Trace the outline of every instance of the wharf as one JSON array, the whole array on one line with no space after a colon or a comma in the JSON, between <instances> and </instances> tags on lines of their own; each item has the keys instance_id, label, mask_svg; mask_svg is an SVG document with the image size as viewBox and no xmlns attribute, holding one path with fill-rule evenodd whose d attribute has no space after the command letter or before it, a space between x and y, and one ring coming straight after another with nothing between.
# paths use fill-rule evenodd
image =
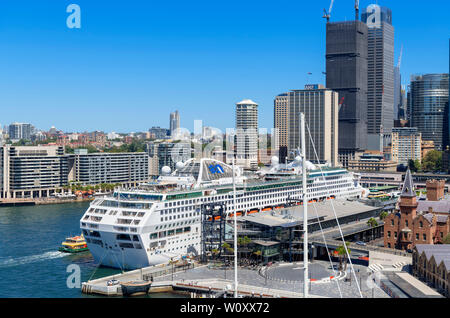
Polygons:
<instances>
[{"instance_id":1,"label":"wharf","mask_svg":"<svg viewBox=\"0 0 450 318\"><path fill-rule=\"evenodd\" d=\"M94 200L94 198L37 198L36 199L30 198L22 199L21 197L16 199L0 199L0 207L17 206L25 206L38 205L61 204L67 203L88 202Z\"/></svg>"},{"instance_id":2,"label":"wharf","mask_svg":"<svg viewBox=\"0 0 450 318\"><path fill-rule=\"evenodd\" d=\"M173 274L172 274L172 264L165 263L160 265L143 268L86 282L82 282L82 292L86 294L94 294L106 296L117 297L122 296L120 284L112 286L107 286L107 282L114 279L123 282L137 280L154 280L148 293L182 292L200 295L226 295L233 298L234 291L233 287L234 281L216 277L188 279L180 279L178 273L182 272L186 273L192 270L207 269L208 265L196 265L196 263L191 263L189 269L185 267L173 267ZM246 284L238 284L238 293L240 297L273 298L302 298L303 294L299 292L271 288L253 285L250 281L246 281ZM322 298L321 296L313 295L309 297Z\"/></svg>"}]
</instances>

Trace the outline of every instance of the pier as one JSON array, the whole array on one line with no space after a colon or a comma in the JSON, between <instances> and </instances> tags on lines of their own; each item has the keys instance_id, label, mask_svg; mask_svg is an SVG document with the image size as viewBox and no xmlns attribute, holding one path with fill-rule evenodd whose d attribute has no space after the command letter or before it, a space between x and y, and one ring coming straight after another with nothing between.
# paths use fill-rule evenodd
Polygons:
<instances>
[{"instance_id":1,"label":"pier","mask_svg":"<svg viewBox=\"0 0 450 318\"><path fill-rule=\"evenodd\" d=\"M233 297L234 292L233 281L217 277L188 279L173 277L193 269L208 269L208 265L202 265L193 262L181 265L176 265L168 263L144 268L101 278L82 283L82 293L87 294L92 294L115 297L123 296L120 284L109 286L106 283L111 280L116 280L122 282L139 280L154 281L148 293L178 292L190 293L192 295L206 295L209 297L225 296ZM242 297L277 298L299 298L303 297L303 293L292 291L252 285L248 284L238 284L238 294ZM314 297L320 298L322 296L310 295Z\"/></svg>"}]
</instances>

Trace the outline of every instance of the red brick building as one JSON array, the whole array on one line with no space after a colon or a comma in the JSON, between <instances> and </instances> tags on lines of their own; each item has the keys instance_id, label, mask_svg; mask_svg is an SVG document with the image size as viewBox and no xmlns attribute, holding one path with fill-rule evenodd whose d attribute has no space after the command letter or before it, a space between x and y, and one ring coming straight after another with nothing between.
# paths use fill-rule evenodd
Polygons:
<instances>
[{"instance_id":1,"label":"red brick building","mask_svg":"<svg viewBox=\"0 0 450 318\"><path fill-rule=\"evenodd\" d=\"M443 239L450 231L450 201L444 199L444 182L433 180L427 182L427 200L422 201L418 201L415 193L410 171L408 169L399 202L399 209L388 215L385 220L384 229L384 246L388 248L394 248L404 250L412 250L416 244L442 244Z\"/></svg>"}]
</instances>

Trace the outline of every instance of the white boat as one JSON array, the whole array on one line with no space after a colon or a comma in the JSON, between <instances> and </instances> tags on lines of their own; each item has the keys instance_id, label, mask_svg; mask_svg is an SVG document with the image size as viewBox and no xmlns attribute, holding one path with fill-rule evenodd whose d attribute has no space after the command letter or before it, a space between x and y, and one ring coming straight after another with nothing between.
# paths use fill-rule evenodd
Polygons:
<instances>
[{"instance_id":1,"label":"white boat","mask_svg":"<svg viewBox=\"0 0 450 318\"><path fill-rule=\"evenodd\" d=\"M110 267L126 269L134 269L168 262L181 256L201 254L201 205L205 203L225 202L227 216L234 213L232 177L232 167L217 160L204 158L199 160L191 159L184 163L178 163L177 168L173 173L165 167L164 174L156 182L143 184L131 189L116 189L112 195L94 199L80 221L80 226L92 255L98 264ZM246 176L236 167L235 177L237 186L236 191L236 207L237 215L244 215L249 212L255 213L284 206L289 199L302 199L301 159L298 158L288 165L279 164L275 156L270 168L261 171L257 174ZM321 169L308 162L308 199L319 201L336 198L361 198L369 193L359 185L359 176L341 168L322 167Z\"/></svg>"}]
</instances>

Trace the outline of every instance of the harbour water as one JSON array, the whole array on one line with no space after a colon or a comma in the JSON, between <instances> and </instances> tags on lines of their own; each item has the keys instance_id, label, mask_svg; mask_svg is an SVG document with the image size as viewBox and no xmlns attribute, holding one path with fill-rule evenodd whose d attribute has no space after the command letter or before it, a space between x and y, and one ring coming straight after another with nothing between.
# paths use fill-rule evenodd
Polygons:
<instances>
[{"instance_id":1,"label":"harbour water","mask_svg":"<svg viewBox=\"0 0 450 318\"><path fill-rule=\"evenodd\" d=\"M67 272L69 265L74 264L80 266L81 282L92 279L120 273L120 270L98 267L89 252L76 254L60 253L58 249L62 241L68 236L80 235L79 220L89 205L87 202L50 205L11 207L0 207L0 298L20 297L45 298L63 298L88 297L81 293L81 288L68 288L67 281L73 271ZM148 297L181 297L173 294L152 294Z\"/></svg>"}]
</instances>

